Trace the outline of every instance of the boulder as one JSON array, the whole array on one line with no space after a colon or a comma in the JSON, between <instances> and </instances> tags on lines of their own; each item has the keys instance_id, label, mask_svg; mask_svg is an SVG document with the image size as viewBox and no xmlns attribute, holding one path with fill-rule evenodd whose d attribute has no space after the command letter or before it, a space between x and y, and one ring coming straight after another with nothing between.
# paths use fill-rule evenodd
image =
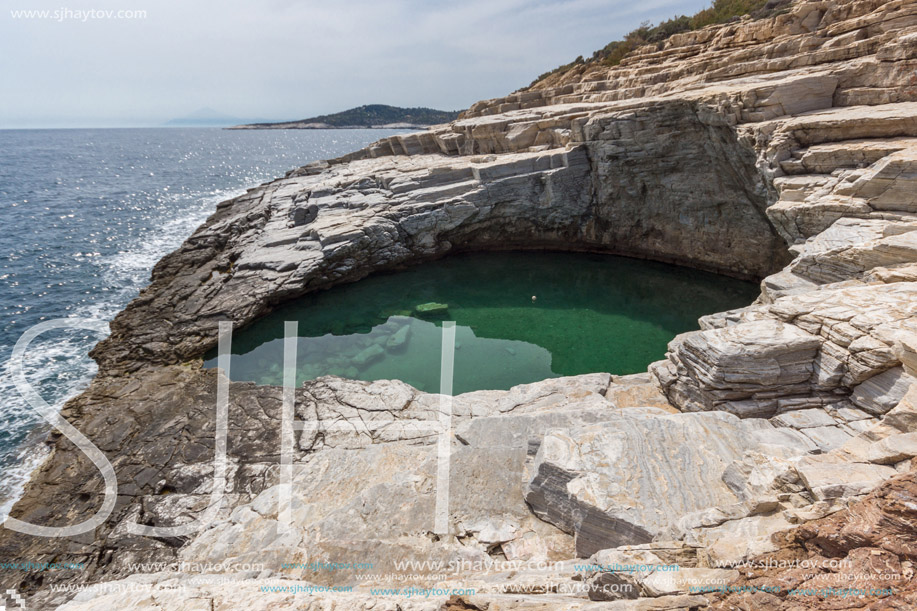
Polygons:
<instances>
[{"instance_id":1,"label":"boulder","mask_svg":"<svg viewBox=\"0 0 917 611\"><path fill-rule=\"evenodd\" d=\"M576 536L576 553L583 558L602 549L622 545L646 543L673 525L684 514L719 505L733 504L738 500L735 494L721 479L727 467L755 444L751 434L758 425L723 412L671 414L651 408L622 410L603 423L575 428L551 430L546 434L535 458L532 477L525 491L525 499L537 516Z\"/></svg>"},{"instance_id":2,"label":"boulder","mask_svg":"<svg viewBox=\"0 0 917 611\"><path fill-rule=\"evenodd\" d=\"M881 465L843 462L829 456L821 457L804 458L797 464L797 472L808 490L819 500L857 496L867 493L887 479L897 474L893 468Z\"/></svg>"},{"instance_id":3,"label":"boulder","mask_svg":"<svg viewBox=\"0 0 917 611\"><path fill-rule=\"evenodd\" d=\"M447 312L449 307L448 304L445 304L433 302L429 302L415 306L415 312L421 316L430 316L438 314L443 314Z\"/></svg>"},{"instance_id":4,"label":"boulder","mask_svg":"<svg viewBox=\"0 0 917 611\"><path fill-rule=\"evenodd\" d=\"M863 410L875 415L884 415L898 404L913 384L917 382L917 378L906 373L902 367L896 367L872 377L854 388L851 401Z\"/></svg>"},{"instance_id":5,"label":"boulder","mask_svg":"<svg viewBox=\"0 0 917 611\"><path fill-rule=\"evenodd\" d=\"M743 416L768 415L778 410L778 397L807 392L814 369L814 361L821 342L817 337L795 326L772 320L761 320L714 329L683 334L670 343L668 358L676 366L677 376L674 380L661 379L669 399L686 411L700 411L719 409Z\"/></svg>"},{"instance_id":6,"label":"boulder","mask_svg":"<svg viewBox=\"0 0 917 611\"><path fill-rule=\"evenodd\" d=\"M867 457L870 462L881 464L893 464L917 456L917 432L892 435L870 445L867 451Z\"/></svg>"}]
</instances>

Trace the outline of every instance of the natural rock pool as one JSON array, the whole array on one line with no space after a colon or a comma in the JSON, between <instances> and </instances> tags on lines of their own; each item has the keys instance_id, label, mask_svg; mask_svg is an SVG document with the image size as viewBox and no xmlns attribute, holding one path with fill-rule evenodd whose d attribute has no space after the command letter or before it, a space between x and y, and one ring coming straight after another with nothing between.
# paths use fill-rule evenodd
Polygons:
<instances>
[{"instance_id":1,"label":"natural rock pool","mask_svg":"<svg viewBox=\"0 0 917 611\"><path fill-rule=\"evenodd\" d=\"M500 389L553 377L596 372L626 374L644 371L649 363L663 358L669 341L679 333L698 328L697 319L702 315L748 305L758 294L757 284L672 265L614 256L576 253L513 252L458 255L397 272L373 275L358 282L301 297L233 334L231 379L273 385L282 385L283 321L298 321L297 384L329 373L357 380L400 379L425 392L439 392L442 320L456 321L454 394L484 389ZM216 367L216 351L207 355L205 367Z\"/></svg>"}]
</instances>

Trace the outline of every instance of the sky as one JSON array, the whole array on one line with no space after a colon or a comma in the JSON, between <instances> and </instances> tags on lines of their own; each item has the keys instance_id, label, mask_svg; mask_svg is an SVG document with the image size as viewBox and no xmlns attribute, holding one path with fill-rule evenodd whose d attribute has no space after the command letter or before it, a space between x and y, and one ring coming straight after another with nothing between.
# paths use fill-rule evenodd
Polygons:
<instances>
[{"instance_id":1,"label":"sky","mask_svg":"<svg viewBox=\"0 0 917 611\"><path fill-rule=\"evenodd\" d=\"M460 110L476 101L507 94L530 83L536 76L581 55L586 56L647 20L654 23L678 14L692 14L708 5L710 0L79 0L4 0L0 15L0 128L155 126L205 107L242 119L293 120L373 103Z\"/></svg>"}]
</instances>

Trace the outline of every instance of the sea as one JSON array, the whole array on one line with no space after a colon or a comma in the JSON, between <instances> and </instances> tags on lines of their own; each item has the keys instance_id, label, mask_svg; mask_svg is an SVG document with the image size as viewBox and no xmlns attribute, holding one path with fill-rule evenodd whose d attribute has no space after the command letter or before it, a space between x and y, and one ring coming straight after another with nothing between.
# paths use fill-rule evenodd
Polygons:
<instances>
[{"instance_id":1,"label":"sea","mask_svg":"<svg viewBox=\"0 0 917 611\"><path fill-rule=\"evenodd\" d=\"M216 204L311 161L339 156L397 132L393 130L227 130L216 128L141 128L135 129L78 129L0 130L0 423L0 522L7 516L30 474L47 452L41 438L48 427L19 394L10 371L11 350L26 330L43 321L67 317L110 321L149 281L151 268L163 256L176 248L215 210ZM34 339L24 357L24 375L48 403L57 408L88 385L97 369L87 353L102 336L90 331L51 331Z\"/></svg>"}]
</instances>

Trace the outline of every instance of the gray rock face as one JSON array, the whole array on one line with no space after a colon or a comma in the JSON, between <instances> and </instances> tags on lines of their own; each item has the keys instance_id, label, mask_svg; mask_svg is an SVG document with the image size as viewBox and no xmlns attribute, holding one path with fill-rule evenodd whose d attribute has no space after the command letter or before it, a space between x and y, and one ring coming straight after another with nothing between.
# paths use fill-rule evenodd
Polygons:
<instances>
[{"instance_id":1,"label":"gray rock face","mask_svg":"<svg viewBox=\"0 0 917 611\"><path fill-rule=\"evenodd\" d=\"M707 331L684 334L670 343L670 371L674 368L674 375L667 386L669 395L685 410L692 411L717 409L743 416L772 415L778 408L780 398L808 393L816 355L821 344L820 339L797 327L772 320L760 320Z\"/></svg>"},{"instance_id":2,"label":"gray rock face","mask_svg":"<svg viewBox=\"0 0 917 611\"><path fill-rule=\"evenodd\" d=\"M653 103L584 120L574 120L575 126L582 122L583 137L588 143L596 191L596 238L616 251L659 259L674 258L695 266L755 277L763 276L787 261L784 245L764 213L766 206L766 185L755 168L754 152L734 140L735 135L725 116L712 112L705 104L679 101Z\"/></svg>"},{"instance_id":3,"label":"gray rock face","mask_svg":"<svg viewBox=\"0 0 917 611\"><path fill-rule=\"evenodd\" d=\"M917 379L904 372L903 368L898 367L874 376L868 379L854 388L851 401L866 412L875 415L882 415L898 405L911 386Z\"/></svg>"},{"instance_id":4,"label":"gray rock face","mask_svg":"<svg viewBox=\"0 0 917 611\"><path fill-rule=\"evenodd\" d=\"M896 474L895 470L890 467L873 464L853 464L837 461L830 457L826 459L821 459L814 457L801 462L797 468L799 474L806 486L818 500L847 497L864 494L886 479L890 478Z\"/></svg>"}]
</instances>

